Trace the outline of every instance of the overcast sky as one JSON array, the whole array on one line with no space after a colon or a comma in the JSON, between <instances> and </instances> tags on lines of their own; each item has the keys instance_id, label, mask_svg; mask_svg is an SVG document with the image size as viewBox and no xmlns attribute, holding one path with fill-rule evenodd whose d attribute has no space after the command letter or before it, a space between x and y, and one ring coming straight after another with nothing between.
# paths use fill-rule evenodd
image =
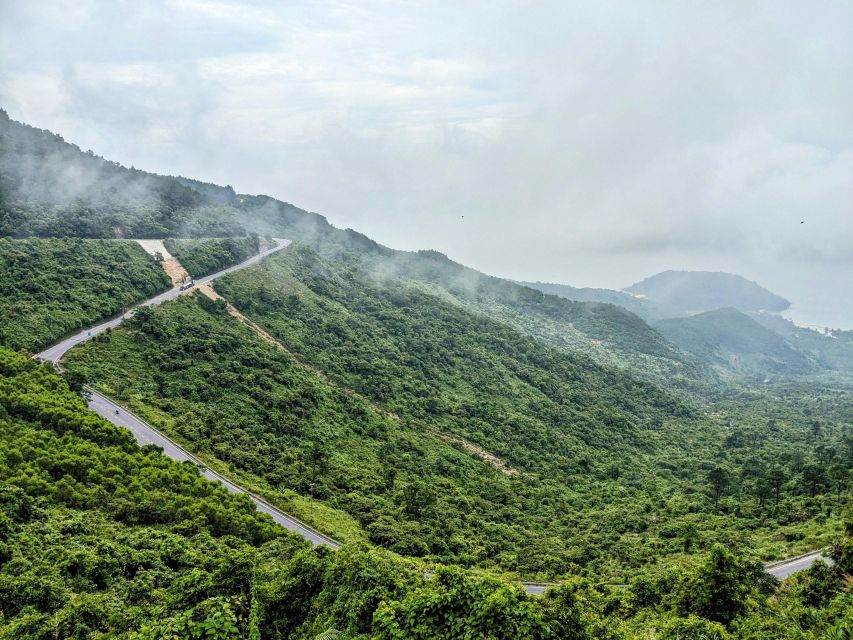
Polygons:
<instances>
[{"instance_id":1,"label":"overcast sky","mask_svg":"<svg viewBox=\"0 0 853 640\"><path fill-rule=\"evenodd\" d=\"M591 1L587 2L234 2L187 0L163 2L25 2L0 0L0 104L14 118L55 131L85 149L138 168L233 185L238 191L269 194L327 216L335 226L354 228L395 249L434 248L465 264L500 276L619 288L663 269L725 270L740 273L795 301L790 315L808 322L853 328L853 1Z\"/></svg>"}]
</instances>

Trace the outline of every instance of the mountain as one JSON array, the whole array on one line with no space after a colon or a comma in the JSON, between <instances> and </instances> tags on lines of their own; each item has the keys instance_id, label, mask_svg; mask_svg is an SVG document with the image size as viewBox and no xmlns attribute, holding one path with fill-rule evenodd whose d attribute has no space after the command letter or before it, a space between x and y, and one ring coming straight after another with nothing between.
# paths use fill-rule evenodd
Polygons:
<instances>
[{"instance_id":1,"label":"mountain","mask_svg":"<svg viewBox=\"0 0 853 640\"><path fill-rule=\"evenodd\" d=\"M749 314L752 319L781 336L794 348L807 355L828 370L841 373L848 376L853 376L853 331L837 329L820 331L816 329L798 326L793 322L776 314L757 312Z\"/></svg>"},{"instance_id":2,"label":"mountain","mask_svg":"<svg viewBox=\"0 0 853 640\"><path fill-rule=\"evenodd\" d=\"M89 238L143 238L229 236L245 236L251 232L275 235L286 229L293 239L306 239L329 232L331 228L325 218L268 197L238 194L229 186L223 187L181 177L164 176L122 166L68 143L59 135L11 120L5 111L0 110L0 237L42 237L71 236Z\"/></svg>"},{"instance_id":3,"label":"mountain","mask_svg":"<svg viewBox=\"0 0 853 640\"><path fill-rule=\"evenodd\" d=\"M583 353L607 366L634 367L638 374L667 384L694 385L702 375L674 348L637 316L613 305L570 302L460 265L435 251L403 252L385 247L355 231L336 229L324 217L269 197L235 193L233 189L180 177L163 176L125 167L84 151L55 134L8 119L7 114L0 110L0 236L23 237L72 236L90 238L190 238L246 236L251 233L284 237L304 242L326 257L358 264L378 278L404 277L473 311L500 318L522 332L567 351ZM201 273L194 260L184 266L192 273ZM171 240L166 245L177 249L177 241ZM207 256L209 266L218 262Z\"/></svg>"},{"instance_id":4,"label":"mountain","mask_svg":"<svg viewBox=\"0 0 853 640\"><path fill-rule=\"evenodd\" d=\"M623 291L598 288L580 288L562 284L538 282L520 282L525 286L536 289L547 294L559 296L567 299L584 302L600 302L619 306L647 320L656 319L664 317L658 305L650 300L632 295Z\"/></svg>"},{"instance_id":5,"label":"mountain","mask_svg":"<svg viewBox=\"0 0 853 640\"><path fill-rule=\"evenodd\" d=\"M687 271L665 271L645 279L626 288L625 291L636 296L641 296L663 307L682 310L678 315L685 315L729 307L744 311L764 311L777 312L785 310L790 306L790 302L774 294L755 283L735 274L719 272Z\"/></svg>"},{"instance_id":6,"label":"mountain","mask_svg":"<svg viewBox=\"0 0 853 640\"><path fill-rule=\"evenodd\" d=\"M853 395L842 383L825 388L810 381L762 385L704 375L726 359L751 360L754 348L776 354L754 366L790 365L795 357L736 315L712 318L698 335L686 330L698 355L687 354L632 311L601 301L576 302L474 271L434 251L398 252L287 203L223 187L128 169L81 151L53 134L0 118L0 217L6 237L0 245L7 330L0 342L30 349L166 287L161 261L125 238L153 235L197 276L253 254L266 234L295 240L285 250L136 316L68 351L61 373L0 347L0 638L330 638L513 638L782 637L795 615L812 638L841 633L850 602L842 573L853 570L853 542L844 537L853 451L848 431ZM209 466L345 543L341 550L311 549L255 512L250 501L205 481L194 464L176 464L85 409L82 382L93 385L193 452ZM778 591L759 562L836 543L836 570L817 568ZM522 578L566 581L540 599L530 598L515 582ZM705 337L715 326L729 329L712 342ZM40 314L31 323L15 310Z\"/></svg>"},{"instance_id":7,"label":"mountain","mask_svg":"<svg viewBox=\"0 0 853 640\"><path fill-rule=\"evenodd\" d=\"M683 318L675 318L658 321L655 326L665 337L684 350L721 369L762 378L775 374L798 375L815 372L818 368L815 362L789 344L785 339L734 308L724 308Z\"/></svg>"}]
</instances>

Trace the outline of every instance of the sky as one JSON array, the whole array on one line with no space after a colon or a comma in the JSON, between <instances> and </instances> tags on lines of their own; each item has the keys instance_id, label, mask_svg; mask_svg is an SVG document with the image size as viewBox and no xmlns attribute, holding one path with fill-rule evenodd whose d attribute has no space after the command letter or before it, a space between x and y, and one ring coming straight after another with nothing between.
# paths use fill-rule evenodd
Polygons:
<instances>
[{"instance_id":1,"label":"sky","mask_svg":"<svg viewBox=\"0 0 853 640\"><path fill-rule=\"evenodd\" d=\"M51 130L84 148L128 166L231 185L240 192L268 194L324 215L337 227L351 227L395 249L431 248L487 273L517 279L620 288L665 269L730 271L756 281L793 302L789 315L805 323L853 329L853 3L848 0L679 2L675 0L478 2L411 1L237 2L198 0L128 2L0 0L0 104L12 118Z\"/></svg>"}]
</instances>

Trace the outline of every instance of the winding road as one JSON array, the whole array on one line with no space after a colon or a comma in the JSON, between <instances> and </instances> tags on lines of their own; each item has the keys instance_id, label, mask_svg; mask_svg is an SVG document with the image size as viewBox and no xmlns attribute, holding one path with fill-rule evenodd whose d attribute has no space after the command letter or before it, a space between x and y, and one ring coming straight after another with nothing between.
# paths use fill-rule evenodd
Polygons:
<instances>
[{"instance_id":1,"label":"winding road","mask_svg":"<svg viewBox=\"0 0 853 640\"><path fill-rule=\"evenodd\" d=\"M120 324L123 320L128 319L141 307L148 306L155 306L183 295L192 293L194 288L187 289L182 291L179 287L174 287L134 306L122 315L82 331L37 354L36 358L58 364L65 353L76 345L86 341L103 332ZM196 286L202 285L228 274L242 269L257 263L264 258L289 246L291 240L281 239L275 239L276 245L257 254L242 262L194 281Z\"/></svg>"},{"instance_id":2,"label":"winding road","mask_svg":"<svg viewBox=\"0 0 853 640\"><path fill-rule=\"evenodd\" d=\"M230 492L235 494L244 493L252 500L259 511L270 515L275 522L306 539L315 545L325 545L333 549L340 549L340 543L316 530L216 472L207 468L202 461L134 414L91 388L87 388L90 395L88 407L115 425L129 430L140 445L155 445L162 448L164 454L175 461L189 461L195 463L204 477L220 483ZM136 310L145 306L153 306L193 292L194 288L182 291L175 287L136 305L122 315L82 331L37 354L36 358L58 365L65 353L76 345L86 341L132 317ZM807 569L817 560L832 561L822 557L822 551L816 551L809 554L767 565L767 572L781 580L798 571ZM255 264L264 258L285 248L290 244L290 240L276 239L276 246L266 250L238 264L194 281L196 286L208 283L227 274ZM542 595L553 583L522 583L523 589L533 595Z\"/></svg>"},{"instance_id":3,"label":"winding road","mask_svg":"<svg viewBox=\"0 0 853 640\"><path fill-rule=\"evenodd\" d=\"M134 414L93 389L86 387L90 395L88 407L117 426L128 429L140 445L152 444L161 447L166 456L179 462L190 461L198 465L203 476L222 485L231 493L244 493L250 497L258 510L271 516L275 522L315 544L338 549L340 544L252 493L205 466L203 462ZM195 288L182 290L178 287L174 287L134 306L122 315L82 331L37 354L36 358L58 365L65 353L73 347L94 337L132 317L137 309L147 306L154 306L192 292ZM195 280L196 287L210 282L225 275L257 263L264 258L285 248L290 244L290 240L276 239L276 246L265 250L236 265Z\"/></svg>"}]
</instances>

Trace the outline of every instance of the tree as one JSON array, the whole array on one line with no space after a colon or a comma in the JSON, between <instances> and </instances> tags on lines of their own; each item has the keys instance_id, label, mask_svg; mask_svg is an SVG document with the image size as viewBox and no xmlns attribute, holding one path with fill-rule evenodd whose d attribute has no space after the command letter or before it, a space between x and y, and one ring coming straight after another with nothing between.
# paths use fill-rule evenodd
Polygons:
<instances>
[{"instance_id":1,"label":"tree","mask_svg":"<svg viewBox=\"0 0 853 640\"><path fill-rule=\"evenodd\" d=\"M416 518L420 517L423 510L428 506L434 503L436 499L434 492L427 484L421 481L415 481L406 485L403 491L403 503L406 513Z\"/></svg>"},{"instance_id":2,"label":"tree","mask_svg":"<svg viewBox=\"0 0 853 640\"><path fill-rule=\"evenodd\" d=\"M660 629L660 633L656 636L657 640L727 640L731 637L723 626L719 624L694 615L684 618L680 617L668 619Z\"/></svg>"},{"instance_id":3,"label":"tree","mask_svg":"<svg viewBox=\"0 0 853 640\"><path fill-rule=\"evenodd\" d=\"M679 608L684 613L695 613L709 620L727 624L746 609L747 597L752 588L750 570L740 558L720 544L714 544L705 562L682 583L679 598Z\"/></svg>"},{"instance_id":4,"label":"tree","mask_svg":"<svg viewBox=\"0 0 853 640\"><path fill-rule=\"evenodd\" d=\"M759 506L764 506L765 501L769 499L773 494L773 489L767 478L760 478L755 483L755 494L759 501Z\"/></svg>"},{"instance_id":5,"label":"tree","mask_svg":"<svg viewBox=\"0 0 853 640\"><path fill-rule=\"evenodd\" d=\"M809 463L804 466L802 472L803 481L805 482L809 489L809 496L814 497L817 493L818 487L823 485L825 482L825 473L823 467L813 463Z\"/></svg>"},{"instance_id":6,"label":"tree","mask_svg":"<svg viewBox=\"0 0 853 640\"><path fill-rule=\"evenodd\" d=\"M715 508L718 504L719 500L723 495L729 484L730 478L728 471L724 468L720 466L716 466L709 472L708 479L711 486Z\"/></svg>"},{"instance_id":7,"label":"tree","mask_svg":"<svg viewBox=\"0 0 853 640\"><path fill-rule=\"evenodd\" d=\"M694 522L688 522L683 524L679 531L679 535L682 541L684 552L689 553L694 545L699 541L699 532Z\"/></svg>"},{"instance_id":8,"label":"tree","mask_svg":"<svg viewBox=\"0 0 853 640\"><path fill-rule=\"evenodd\" d=\"M767 478L769 485L772 489L774 496L775 503L777 506L779 502L781 489L785 481L785 474L781 467L777 465L775 465L768 471Z\"/></svg>"},{"instance_id":9,"label":"tree","mask_svg":"<svg viewBox=\"0 0 853 640\"><path fill-rule=\"evenodd\" d=\"M373 619L374 637L380 640L464 640L471 638L490 638L496 640L529 640L557 637L569 640L581 640L587 636L576 633L580 614L573 608L573 602L565 603L563 618L568 634L558 635L550 630L539 607L517 587L476 580L457 568L440 567L436 572L435 578L424 586L409 593L400 601L380 602Z\"/></svg>"}]
</instances>

